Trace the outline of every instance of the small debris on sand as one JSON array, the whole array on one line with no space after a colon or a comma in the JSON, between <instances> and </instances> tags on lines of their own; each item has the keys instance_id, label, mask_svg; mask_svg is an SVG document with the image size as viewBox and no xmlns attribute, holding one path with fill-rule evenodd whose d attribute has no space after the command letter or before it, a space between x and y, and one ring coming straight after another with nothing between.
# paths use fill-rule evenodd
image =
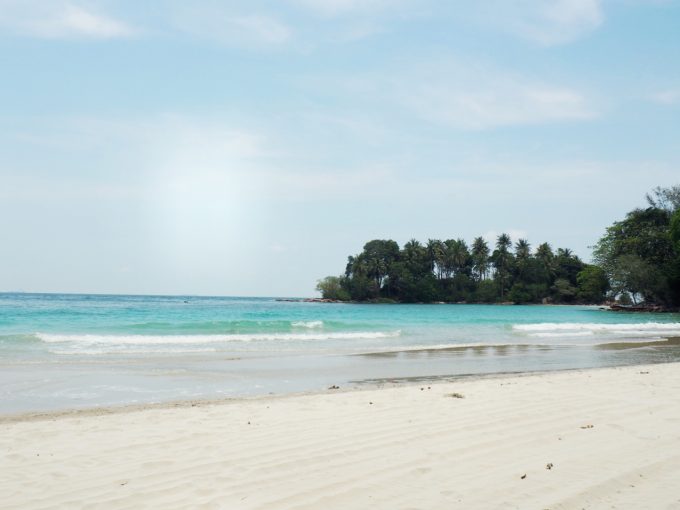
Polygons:
<instances>
[{"instance_id":1,"label":"small debris on sand","mask_svg":"<svg viewBox=\"0 0 680 510\"><path fill-rule=\"evenodd\" d=\"M590 424L585 425L580 427L582 429L590 429L594 428L594 425Z\"/></svg>"},{"instance_id":2,"label":"small debris on sand","mask_svg":"<svg viewBox=\"0 0 680 510\"><path fill-rule=\"evenodd\" d=\"M524 473L521 477L521 479L525 479L527 475L525 474Z\"/></svg>"},{"instance_id":3,"label":"small debris on sand","mask_svg":"<svg viewBox=\"0 0 680 510\"><path fill-rule=\"evenodd\" d=\"M466 397L464 395L460 393L454 392L455 393L450 393L445 396L447 396L453 398L455 398L462 399Z\"/></svg>"},{"instance_id":4,"label":"small debris on sand","mask_svg":"<svg viewBox=\"0 0 680 510\"><path fill-rule=\"evenodd\" d=\"M553 467L553 463L549 463L546 465L546 469L548 470L551 470Z\"/></svg>"}]
</instances>

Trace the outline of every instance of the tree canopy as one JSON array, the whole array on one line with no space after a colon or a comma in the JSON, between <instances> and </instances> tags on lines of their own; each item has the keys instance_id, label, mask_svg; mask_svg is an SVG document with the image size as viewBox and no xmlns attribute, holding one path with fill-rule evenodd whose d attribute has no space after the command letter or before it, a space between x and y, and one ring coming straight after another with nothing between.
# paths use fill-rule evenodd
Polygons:
<instances>
[{"instance_id":1,"label":"tree canopy","mask_svg":"<svg viewBox=\"0 0 680 510\"><path fill-rule=\"evenodd\" d=\"M667 188L657 187L646 195L648 207L631 210L623 220L614 222L596 244L593 253L594 264L586 264L568 248L553 249L548 243L541 243L534 249L527 239L512 240L507 234L500 234L491 244L482 237L475 238L469 246L462 238L428 239L425 244L413 238L402 247L392 240L378 239L366 242L361 253L348 257L344 275L328 277L320 281L317 288L325 298L356 301L516 303L600 303L608 299L676 307L680 305L680 184Z\"/></svg>"},{"instance_id":2,"label":"tree canopy","mask_svg":"<svg viewBox=\"0 0 680 510\"><path fill-rule=\"evenodd\" d=\"M543 243L534 251L527 240L519 239L514 245L508 234L501 234L496 240L493 251L483 237L475 238L470 247L464 239L429 240L424 244L414 238L401 247L393 240L373 240L366 243L360 253L349 257L344 275L336 277L328 277L320 281L317 288L325 298L342 300L416 302L481 302L488 303L510 301L520 303L535 303L546 302L563 303L580 302L597 303L603 300L607 289L596 269L583 262L568 249L558 249L555 254L549 244Z\"/></svg>"},{"instance_id":3,"label":"tree canopy","mask_svg":"<svg viewBox=\"0 0 680 510\"><path fill-rule=\"evenodd\" d=\"M680 185L668 188L655 188L652 193L646 196L649 207L635 209L629 212L623 220L616 222L606 229L605 233L595 245L593 255L595 261L604 271L611 285L613 294L628 294L634 303L643 302L672 307L680 305L680 231Z\"/></svg>"}]
</instances>

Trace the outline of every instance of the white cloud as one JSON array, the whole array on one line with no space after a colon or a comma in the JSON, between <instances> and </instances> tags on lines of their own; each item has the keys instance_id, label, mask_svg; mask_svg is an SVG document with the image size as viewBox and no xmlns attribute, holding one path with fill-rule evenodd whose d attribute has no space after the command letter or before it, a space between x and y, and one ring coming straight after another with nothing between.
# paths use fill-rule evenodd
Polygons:
<instances>
[{"instance_id":1,"label":"white cloud","mask_svg":"<svg viewBox=\"0 0 680 510\"><path fill-rule=\"evenodd\" d=\"M357 21L343 28L339 35L334 40L341 42L352 42L362 40L372 36L387 32L386 28L381 24L371 21Z\"/></svg>"},{"instance_id":2,"label":"white cloud","mask_svg":"<svg viewBox=\"0 0 680 510\"><path fill-rule=\"evenodd\" d=\"M409 18L425 16L440 18L449 18L453 22L471 22L521 37L546 46L571 42L591 32L604 22L603 0L486 0L478 2L455 0L446 3L427 0L416 2L409 0L288 0L295 5L327 18L359 18L374 17L374 22L383 21L385 17L396 15Z\"/></svg>"},{"instance_id":3,"label":"white cloud","mask_svg":"<svg viewBox=\"0 0 680 510\"><path fill-rule=\"evenodd\" d=\"M478 15L482 16L481 22L546 46L571 42L589 33L601 25L604 20L602 0L518 0L514 2L508 2L504 0L494 0L478 5Z\"/></svg>"},{"instance_id":4,"label":"white cloud","mask_svg":"<svg viewBox=\"0 0 680 510\"><path fill-rule=\"evenodd\" d=\"M227 46L254 48L269 48L286 44L293 37L293 30L285 23L281 21L276 17L263 14L247 14L219 4L207 3L199 6L194 4L190 6L179 4L171 10L171 23L180 30L194 36L212 40Z\"/></svg>"},{"instance_id":5,"label":"white cloud","mask_svg":"<svg viewBox=\"0 0 680 510\"><path fill-rule=\"evenodd\" d=\"M244 16L236 17L231 20L232 25L243 31L243 35L247 35L251 36L256 40L266 44L281 44L286 42L291 36L292 32L289 27L273 18L256 15Z\"/></svg>"},{"instance_id":6,"label":"white cloud","mask_svg":"<svg viewBox=\"0 0 680 510\"><path fill-rule=\"evenodd\" d=\"M652 95L651 99L655 102L668 105L673 105L680 104L680 89L670 89L668 90L661 91Z\"/></svg>"},{"instance_id":7,"label":"white cloud","mask_svg":"<svg viewBox=\"0 0 680 510\"><path fill-rule=\"evenodd\" d=\"M451 58L445 58L425 63L403 63L397 68L369 75L359 75L342 78L330 77L312 82L317 89L326 89L331 93L345 95L354 102L365 101L373 106L382 105L393 111L397 107L423 120L466 130L477 130L516 125L531 125L565 121L579 121L595 118L597 114L583 93L567 85L554 84L487 65Z\"/></svg>"},{"instance_id":8,"label":"white cloud","mask_svg":"<svg viewBox=\"0 0 680 510\"><path fill-rule=\"evenodd\" d=\"M15 33L42 38L86 38L105 39L127 37L134 35L138 31L130 26L109 16L95 12L75 3L59 1L48 2L30 1L2 0L0 4L0 27Z\"/></svg>"},{"instance_id":9,"label":"white cloud","mask_svg":"<svg viewBox=\"0 0 680 510\"><path fill-rule=\"evenodd\" d=\"M344 15L373 12L403 4L405 0L290 0L294 4L309 9L321 15L330 17Z\"/></svg>"},{"instance_id":10,"label":"white cloud","mask_svg":"<svg viewBox=\"0 0 680 510\"><path fill-rule=\"evenodd\" d=\"M417 83L410 87L401 89L399 93L402 102L422 118L460 128L473 130L516 125L539 124L558 121L586 120L595 116L594 112L590 111L583 96L576 91L565 87L544 84L521 79L502 79L499 83L490 79L486 82L480 82L477 86L447 81Z\"/></svg>"}]
</instances>

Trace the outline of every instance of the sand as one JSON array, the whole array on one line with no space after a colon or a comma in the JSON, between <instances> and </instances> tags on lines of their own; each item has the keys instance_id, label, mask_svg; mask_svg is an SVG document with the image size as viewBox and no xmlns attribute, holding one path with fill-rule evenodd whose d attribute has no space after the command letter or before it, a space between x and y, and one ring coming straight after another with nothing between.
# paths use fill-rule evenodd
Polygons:
<instances>
[{"instance_id":1,"label":"sand","mask_svg":"<svg viewBox=\"0 0 680 510\"><path fill-rule=\"evenodd\" d=\"M428 509L477 508L562 509L601 508L648 509L680 508L680 363L406 385L367 390L330 390L320 394L252 399L187 406L127 410L110 414L92 413L5 420L0 424L0 508L135 508L314 509Z\"/></svg>"}]
</instances>

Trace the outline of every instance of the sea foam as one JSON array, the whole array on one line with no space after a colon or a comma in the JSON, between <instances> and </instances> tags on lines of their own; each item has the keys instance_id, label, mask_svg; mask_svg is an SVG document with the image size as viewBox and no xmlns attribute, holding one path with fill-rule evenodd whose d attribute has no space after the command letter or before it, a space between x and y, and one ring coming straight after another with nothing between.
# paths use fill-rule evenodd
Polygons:
<instances>
[{"instance_id":1,"label":"sea foam","mask_svg":"<svg viewBox=\"0 0 680 510\"><path fill-rule=\"evenodd\" d=\"M312 329L319 328L323 327L324 323L320 320L314 320L312 321L299 321L293 322L290 324L294 327L299 327Z\"/></svg>"},{"instance_id":2,"label":"sea foam","mask_svg":"<svg viewBox=\"0 0 680 510\"><path fill-rule=\"evenodd\" d=\"M595 323L550 323L528 324L516 324L512 326L513 331L526 334L530 337L539 338L573 338L580 337L631 338L661 338L671 336L680 336L680 323L669 323L650 322L646 323L613 323L609 324Z\"/></svg>"},{"instance_id":3,"label":"sea foam","mask_svg":"<svg viewBox=\"0 0 680 510\"><path fill-rule=\"evenodd\" d=\"M646 323L614 323L610 324L602 323L548 323L526 324L516 324L512 326L512 330L534 332L538 331L542 332L557 331L647 331L680 331L680 323L667 323L650 322Z\"/></svg>"},{"instance_id":4,"label":"sea foam","mask_svg":"<svg viewBox=\"0 0 680 510\"><path fill-rule=\"evenodd\" d=\"M381 331L349 332L284 333L230 334L182 335L109 335L87 334L56 334L36 333L36 337L40 340L47 343L78 343L90 345L101 344L128 344L132 345L177 344L195 344L262 341L312 341L335 340L372 339L392 338L400 336L401 331L397 330L388 332Z\"/></svg>"}]
</instances>

